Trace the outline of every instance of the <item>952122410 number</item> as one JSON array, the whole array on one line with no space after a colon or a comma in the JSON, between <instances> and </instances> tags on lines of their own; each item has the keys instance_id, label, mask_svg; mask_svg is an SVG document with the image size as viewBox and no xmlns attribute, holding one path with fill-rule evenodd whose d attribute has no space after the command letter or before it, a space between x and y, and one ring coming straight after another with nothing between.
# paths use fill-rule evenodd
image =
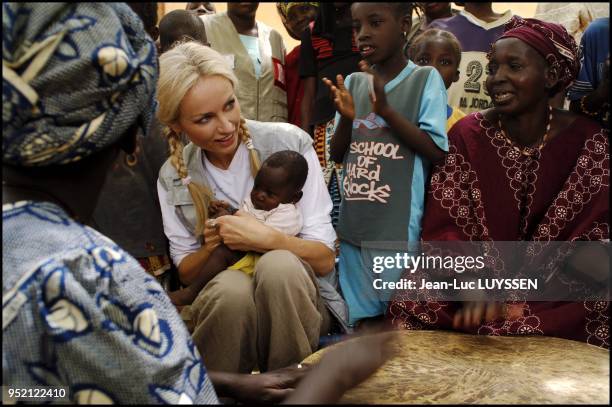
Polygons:
<instances>
[{"instance_id":1,"label":"952122410 number","mask_svg":"<svg viewBox=\"0 0 612 407\"><path fill-rule=\"evenodd\" d=\"M18 401L57 401L61 399L68 401L69 393L68 388L64 387L45 386L33 387L2 386L3 388L3 396L2 398L3 404Z\"/></svg>"}]
</instances>

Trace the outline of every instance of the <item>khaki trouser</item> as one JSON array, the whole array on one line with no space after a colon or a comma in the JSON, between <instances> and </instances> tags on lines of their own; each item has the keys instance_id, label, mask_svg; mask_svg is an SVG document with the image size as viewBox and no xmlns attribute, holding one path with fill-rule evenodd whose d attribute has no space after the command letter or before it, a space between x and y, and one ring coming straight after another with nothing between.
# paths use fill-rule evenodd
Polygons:
<instances>
[{"instance_id":1,"label":"khaki trouser","mask_svg":"<svg viewBox=\"0 0 612 407\"><path fill-rule=\"evenodd\" d=\"M319 337L329 331L331 317L320 296L314 274L310 266L287 250L274 250L263 255L257 264L253 278L241 271L227 270L220 273L207 284L190 307L184 308L182 315L188 325L193 328L192 337L202 356L207 370L240 373L250 373L257 365L262 372L297 364L317 349Z\"/></svg>"}]
</instances>

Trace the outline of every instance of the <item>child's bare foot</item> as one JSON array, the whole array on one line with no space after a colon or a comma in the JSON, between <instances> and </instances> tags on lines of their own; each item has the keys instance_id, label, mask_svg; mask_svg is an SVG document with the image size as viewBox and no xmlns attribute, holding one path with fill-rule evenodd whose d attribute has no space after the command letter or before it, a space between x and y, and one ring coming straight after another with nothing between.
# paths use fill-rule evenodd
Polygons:
<instances>
[{"instance_id":1,"label":"child's bare foot","mask_svg":"<svg viewBox=\"0 0 612 407\"><path fill-rule=\"evenodd\" d=\"M186 306L187 305L191 305L195 298L192 292L189 288L185 288L168 293L168 295L172 303L178 307Z\"/></svg>"}]
</instances>

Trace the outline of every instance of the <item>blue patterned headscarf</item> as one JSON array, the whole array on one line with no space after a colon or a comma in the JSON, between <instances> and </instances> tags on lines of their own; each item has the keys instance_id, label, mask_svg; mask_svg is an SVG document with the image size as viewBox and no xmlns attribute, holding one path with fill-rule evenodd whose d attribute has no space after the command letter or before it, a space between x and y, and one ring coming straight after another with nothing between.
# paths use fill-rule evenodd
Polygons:
<instances>
[{"instance_id":1,"label":"blue patterned headscarf","mask_svg":"<svg viewBox=\"0 0 612 407\"><path fill-rule=\"evenodd\" d=\"M155 92L158 68L154 44L146 33L138 16L125 3L3 3L2 23L3 27L3 163L21 166L43 166L74 162L115 143L138 119L144 130L148 128L155 109Z\"/></svg>"}]
</instances>

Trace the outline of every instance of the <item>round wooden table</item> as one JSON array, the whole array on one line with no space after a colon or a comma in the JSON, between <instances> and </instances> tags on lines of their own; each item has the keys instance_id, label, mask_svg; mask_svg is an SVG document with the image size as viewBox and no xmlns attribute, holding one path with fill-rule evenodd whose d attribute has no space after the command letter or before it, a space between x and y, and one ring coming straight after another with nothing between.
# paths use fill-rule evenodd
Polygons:
<instances>
[{"instance_id":1,"label":"round wooden table","mask_svg":"<svg viewBox=\"0 0 612 407\"><path fill-rule=\"evenodd\" d=\"M510 337L469 335L443 331L400 331L396 342L391 345L397 347L396 356L389 360L374 374L360 385L345 393L340 403L363 404L459 404L463 403L476 404L504 403L511 404L609 404L609 351L581 342L549 337ZM321 350L305 359L302 363L317 363L329 347Z\"/></svg>"}]
</instances>

